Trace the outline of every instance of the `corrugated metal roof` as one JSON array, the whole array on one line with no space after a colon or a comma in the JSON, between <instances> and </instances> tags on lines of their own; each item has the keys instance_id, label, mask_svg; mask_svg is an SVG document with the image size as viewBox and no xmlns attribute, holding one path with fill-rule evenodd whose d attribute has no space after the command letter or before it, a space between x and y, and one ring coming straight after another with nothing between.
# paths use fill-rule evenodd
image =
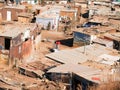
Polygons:
<instances>
[{"instance_id":1,"label":"corrugated metal roof","mask_svg":"<svg viewBox=\"0 0 120 90\"><path fill-rule=\"evenodd\" d=\"M23 12L21 13L20 14L19 12L18 17L21 17L32 18L33 15L31 13L27 13Z\"/></svg>"},{"instance_id":2,"label":"corrugated metal roof","mask_svg":"<svg viewBox=\"0 0 120 90\"><path fill-rule=\"evenodd\" d=\"M33 30L35 28L35 24L29 24L31 23L28 24L16 23L13 23L9 24L1 25L0 36L10 37L13 38L19 35L20 34L26 32L29 28L29 30Z\"/></svg>"},{"instance_id":3,"label":"corrugated metal roof","mask_svg":"<svg viewBox=\"0 0 120 90\"><path fill-rule=\"evenodd\" d=\"M114 53L117 52L115 53L119 52L113 49L102 46L97 44L92 44L94 45L89 45L85 46L70 50L64 50L53 53L46 55L46 57L50 58L56 61L67 64L74 64L83 63L87 61L88 60L96 61L98 57L104 54L107 54L113 56L120 56L120 55Z\"/></svg>"},{"instance_id":4,"label":"corrugated metal roof","mask_svg":"<svg viewBox=\"0 0 120 90\"><path fill-rule=\"evenodd\" d=\"M101 57L100 55L97 61L97 62L109 65L112 65L116 62L118 62L116 61L120 59L120 57L118 56L113 56L105 54L102 54Z\"/></svg>"},{"instance_id":5,"label":"corrugated metal roof","mask_svg":"<svg viewBox=\"0 0 120 90\"><path fill-rule=\"evenodd\" d=\"M110 38L114 40L120 41L120 33L118 32L116 33L110 33L112 34L108 33L110 34L107 33L103 36Z\"/></svg>"},{"instance_id":6,"label":"corrugated metal roof","mask_svg":"<svg viewBox=\"0 0 120 90\"><path fill-rule=\"evenodd\" d=\"M107 33L111 31L115 30L115 28L111 26L106 26L108 27L104 26L93 26L95 27L83 28L77 28L73 30L73 31L82 33L90 35L99 35L103 33ZM98 21L100 21L99 19Z\"/></svg>"},{"instance_id":7,"label":"corrugated metal roof","mask_svg":"<svg viewBox=\"0 0 120 90\"><path fill-rule=\"evenodd\" d=\"M100 81L98 80L92 80L92 77L95 77L97 74L97 76L101 74L101 70L92 68L90 67L77 64L63 64L65 65L61 65L49 70L48 72L57 73L72 73L70 72L77 74L79 76L91 81L98 83L100 83Z\"/></svg>"},{"instance_id":8,"label":"corrugated metal roof","mask_svg":"<svg viewBox=\"0 0 120 90\"><path fill-rule=\"evenodd\" d=\"M107 45L109 43L113 43L113 41L105 39L99 38L97 38L93 40L93 42L102 44Z\"/></svg>"},{"instance_id":9,"label":"corrugated metal roof","mask_svg":"<svg viewBox=\"0 0 120 90\"><path fill-rule=\"evenodd\" d=\"M35 70L34 68L27 65L19 65L19 68L21 68L31 72L33 72L42 77L42 75L45 73L42 71L37 69Z\"/></svg>"},{"instance_id":10,"label":"corrugated metal roof","mask_svg":"<svg viewBox=\"0 0 120 90\"><path fill-rule=\"evenodd\" d=\"M3 8L8 8L21 9L25 9L25 6L23 5L15 5L11 6L6 6Z\"/></svg>"},{"instance_id":11,"label":"corrugated metal roof","mask_svg":"<svg viewBox=\"0 0 120 90\"><path fill-rule=\"evenodd\" d=\"M78 52L80 51L74 50L68 50L66 51L61 51L54 53L46 55L46 57L48 57L54 59L56 61L63 63L76 63L74 64L78 63L83 63L84 62L89 58L85 57L85 55L81 53Z\"/></svg>"}]
</instances>

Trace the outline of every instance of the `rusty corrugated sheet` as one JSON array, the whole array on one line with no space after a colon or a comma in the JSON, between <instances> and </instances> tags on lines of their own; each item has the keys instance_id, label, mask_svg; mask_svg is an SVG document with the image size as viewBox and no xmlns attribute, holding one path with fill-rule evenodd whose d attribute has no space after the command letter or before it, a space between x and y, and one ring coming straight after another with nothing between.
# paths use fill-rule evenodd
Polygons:
<instances>
[{"instance_id":1,"label":"rusty corrugated sheet","mask_svg":"<svg viewBox=\"0 0 120 90\"><path fill-rule=\"evenodd\" d=\"M1 50L4 46L4 37L0 37L0 48Z\"/></svg>"},{"instance_id":2,"label":"rusty corrugated sheet","mask_svg":"<svg viewBox=\"0 0 120 90\"><path fill-rule=\"evenodd\" d=\"M32 40L28 39L30 40L25 41L22 45L22 58L26 58L29 57L32 52Z\"/></svg>"},{"instance_id":3,"label":"rusty corrugated sheet","mask_svg":"<svg viewBox=\"0 0 120 90\"><path fill-rule=\"evenodd\" d=\"M2 15L2 19L5 20L7 19L7 11L11 11L12 15L11 13L11 19L12 21L17 20L18 20L17 12L18 13L23 11L23 10L12 8L3 8L1 11Z\"/></svg>"},{"instance_id":4,"label":"rusty corrugated sheet","mask_svg":"<svg viewBox=\"0 0 120 90\"><path fill-rule=\"evenodd\" d=\"M11 48L10 51L10 57L11 59L15 58L19 58L20 60L21 56L21 53L19 53L19 47L21 46L15 46Z\"/></svg>"},{"instance_id":5,"label":"rusty corrugated sheet","mask_svg":"<svg viewBox=\"0 0 120 90\"><path fill-rule=\"evenodd\" d=\"M29 57L32 52L32 41L30 40L28 40L24 42L20 45L16 46L15 46L10 49L10 58L13 59L15 58L22 59Z\"/></svg>"},{"instance_id":6,"label":"rusty corrugated sheet","mask_svg":"<svg viewBox=\"0 0 120 90\"><path fill-rule=\"evenodd\" d=\"M74 16L74 12L61 11L60 14L60 16L67 16L71 18L75 17Z\"/></svg>"}]
</instances>

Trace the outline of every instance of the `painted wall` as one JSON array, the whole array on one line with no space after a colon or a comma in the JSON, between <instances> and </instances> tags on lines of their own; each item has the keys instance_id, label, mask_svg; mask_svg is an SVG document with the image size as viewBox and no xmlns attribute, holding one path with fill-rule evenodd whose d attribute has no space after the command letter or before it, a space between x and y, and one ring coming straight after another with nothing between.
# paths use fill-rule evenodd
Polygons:
<instances>
[{"instance_id":1,"label":"painted wall","mask_svg":"<svg viewBox=\"0 0 120 90\"><path fill-rule=\"evenodd\" d=\"M26 59L30 57L33 49L33 44L31 39L28 40L17 46L11 47L10 52L10 58L11 60L18 59L22 59L20 60ZM23 60L23 62L24 62L24 61Z\"/></svg>"},{"instance_id":2,"label":"painted wall","mask_svg":"<svg viewBox=\"0 0 120 90\"><path fill-rule=\"evenodd\" d=\"M58 17L54 18L42 18L36 17L36 23L41 24L46 30L47 28L47 26L50 21L51 24L50 29L52 30L56 30L58 26L58 20L59 18Z\"/></svg>"},{"instance_id":3,"label":"painted wall","mask_svg":"<svg viewBox=\"0 0 120 90\"><path fill-rule=\"evenodd\" d=\"M12 39L12 46L14 46L18 45L22 42L21 38L21 34L18 35L18 36Z\"/></svg>"},{"instance_id":4,"label":"painted wall","mask_svg":"<svg viewBox=\"0 0 120 90\"><path fill-rule=\"evenodd\" d=\"M12 8L4 8L0 10L1 15L2 13L2 18L3 20L7 20L9 17L9 21L10 21L13 20L11 21L18 20L17 12L18 13L19 13L23 11L24 10ZM11 16L8 15L11 13ZM8 12L9 12L9 13L8 14Z\"/></svg>"},{"instance_id":5,"label":"painted wall","mask_svg":"<svg viewBox=\"0 0 120 90\"><path fill-rule=\"evenodd\" d=\"M39 49L41 47L39 47L41 40L41 34L40 34L36 36L35 43L35 49Z\"/></svg>"},{"instance_id":6,"label":"painted wall","mask_svg":"<svg viewBox=\"0 0 120 90\"><path fill-rule=\"evenodd\" d=\"M72 38L74 38L73 42L75 43L84 42L88 44L90 44L91 40L91 36L80 32L74 32L74 37Z\"/></svg>"},{"instance_id":7,"label":"painted wall","mask_svg":"<svg viewBox=\"0 0 120 90\"><path fill-rule=\"evenodd\" d=\"M33 47L32 49L33 44L32 46L32 41L30 39L26 41L22 44L22 47L21 52L22 50L21 54L22 52L22 56L23 60L25 58L31 57L30 56L32 52Z\"/></svg>"}]
</instances>

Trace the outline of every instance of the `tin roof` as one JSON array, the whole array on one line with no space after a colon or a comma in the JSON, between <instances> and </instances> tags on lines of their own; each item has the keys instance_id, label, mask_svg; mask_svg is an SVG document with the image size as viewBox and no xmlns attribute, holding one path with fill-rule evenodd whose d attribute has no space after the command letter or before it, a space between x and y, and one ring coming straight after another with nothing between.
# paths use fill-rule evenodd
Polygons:
<instances>
[{"instance_id":1,"label":"tin roof","mask_svg":"<svg viewBox=\"0 0 120 90\"><path fill-rule=\"evenodd\" d=\"M20 65L19 64L19 68L25 69L27 71L33 72L42 77L42 75L45 73L41 70L35 69L35 68L29 65L22 65L24 64Z\"/></svg>"},{"instance_id":2,"label":"tin roof","mask_svg":"<svg viewBox=\"0 0 120 90\"><path fill-rule=\"evenodd\" d=\"M113 65L115 61L116 63L118 59L119 61L120 57L118 56L112 56L107 54L103 54L101 55L100 55L97 61L97 62L108 65Z\"/></svg>"},{"instance_id":3,"label":"tin roof","mask_svg":"<svg viewBox=\"0 0 120 90\"><path fill-rule=\"evenodd\" d=\"M20 14L19 12L18 17L21 17L32 18L33 15L31 13L27 13L23 12L21 13Z\"/></svg>"},{"instance_id":4,"label":"tin roof","mask_svg":"<svg viewBox=\"0 0 120 90\"><path fill-rule=\"evenodd\" d=\"M0 25L0 36L13 38L17 36L22 33L23 33L27 30L33 30L35 28L35 24L28 23L28 24L17 23L13 22L15 23L11 22L13 23L5 23L4 25Z\"/></svg>"},{"instance_id":5,"label":"tin roof","mask_svg":"<svg viewBox=\"0 0 120 90\"><path fill-rule=\"evenodd\" d=\"M92 68L90 67L77 64L63 64L65 65L61 65L56 67L49 70L48 72L55 73L73 73L79 76L91 81L96 83L100 83L100 81L98 80L93 80L92 78L96 76L100 75L101 71L102 70Z\"/></svg>"},{"instance_id":6,"label":"tin roof","mask_svg":"<svg viewBox=\"0 0 120 90\"><path fill-rule=\"evenodd\" d=\"M65 64L56 67L49 70L48 72L55 73L71 73L71 72L90 81L97 83L101 83L103 81L107 81L107 79L105 75L107 74L104 74L109 72L106 70L110 68L105 67L104 70L100 68L95 67L95 65L99 63L100 64L109 66L114 64L114 62L120 59L120 54L116 50L102 46L103 45L94 44L92 45L90 45L77 48L70 50L66 50L60 51L46 55L46 57L47 57L59 62L63 63ZM97 63L95 64L93 65L87 65L83 64L88 62L88 61L95 62ZM85 53L84 51L85 48Z\"/></svg>"},{"instance_id":7,"label":"tin roof","mask_svg":"<svg viewBox=\"0 0 120 90\"><path fill-rule=\"evenodd\" d=\"M99 57L100 56L104 54L106 54L112 56L120 56L119 54L116 54L119 52L113 49L102 46L97 44L92 44L94 45L89 45L77 48L70 50L64 50L49 54L46 55L46 57L50 58L56 61L67 64L74 64L83 63L89 60L94 61L96 61Z\"/></svg>"},{"instance_id":8,"label":"tin roof","mask_svg":"<svg viewBox=\"0 0 120 90\"><path fill-rule=\"evenodd\" d=\"M104 36L117 41L120 41L120 33L118 32L114 33L109 34L111 33L108 34L107 32Z\"/></svg>"},{"instance_id":9,"label":"tin roof","mask_svg":"<svg viewBox=\"0 0 120 90\"><path fill-rule=\"evenodd\" d=\"M25 6L23 5L19 5L15 6L16 5L12 6L6 6L3 8L11 8L14 9L12 8L17 9L25 9Z\"/></svg>"},{"instance_id":10,"label":"tin roof","mask_svg":"<svg viewBox=\"0 0 120 90\"><path fill-rule=\"evenodd\" d=\"M117 30L113 27L111 26L92 26L94 27L84 28L77 28L74 30L72 31L75 31L87 34L92 35L98 35L102 34L107 33L113 30Z\"/></svg>"},{"instance_id":11,"label":"tin roof","mask_svg":"<svg viewBox=\"0 0 120 90\"><path fill-rule=\"evenodd\" d=\"M38 18L54 18L59 17L60 8L59 10L59 8L51 8L53 9L49 9L41 13L36 16Z\"/></svg>"},{"instance_id":12,"label":"tin roof","mask_svg":"<svg viewBox=\"0 0 120 90\"><path fill-rule=\"evenodd\" d=\"M106 45L108 44L112 44L113 42L113 41L106 39L101 38L97 38L93 40L93 42Z\"/></svg>"}]
</instances>

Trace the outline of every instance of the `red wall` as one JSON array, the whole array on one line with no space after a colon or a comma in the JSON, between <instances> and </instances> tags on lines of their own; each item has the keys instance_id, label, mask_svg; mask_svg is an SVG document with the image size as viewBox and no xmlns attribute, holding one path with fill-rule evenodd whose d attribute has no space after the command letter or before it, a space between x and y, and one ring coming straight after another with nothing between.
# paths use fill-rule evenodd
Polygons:
<instances>
[{"instance_id":1,"label":"red wall","mask_svg":"<svg viewBox=\"0 0 120 90\"><path fill-rule=\"evenodd\" d=\"M12 47L10 50L10 58L12 59L16 58L19 59L23 59L28 58L31 54L33 49L32 48L32 40L28 39L30 40L28 40L17 46Z\"/></svg>"},{"instance_id":2,"label":"red wall","mask_svg":"<svg viewBox=\"0 0 120 90\"><path fill-rule=\"evenodd\" d=\"M0 11L2 14L2 19L5 20L7 19L7 11L11 11L12 15L11 16L11 20L14 20L12 21L17 20L18 20L17 12L18 13L19 13L23 11L24 10L12 8L4 8L0 10Z\"/></svg>"},{"instance_id":3,"label":"red wall","mask_svg":"<svg viewBox=\"0 0 120 90\"><path fill-rule=\"evenodd\" d=\"M32 52L32 41L30 40L27 41L22 44L22 57L23 59L29 57Z\"/></svg>"}]
</instances>

